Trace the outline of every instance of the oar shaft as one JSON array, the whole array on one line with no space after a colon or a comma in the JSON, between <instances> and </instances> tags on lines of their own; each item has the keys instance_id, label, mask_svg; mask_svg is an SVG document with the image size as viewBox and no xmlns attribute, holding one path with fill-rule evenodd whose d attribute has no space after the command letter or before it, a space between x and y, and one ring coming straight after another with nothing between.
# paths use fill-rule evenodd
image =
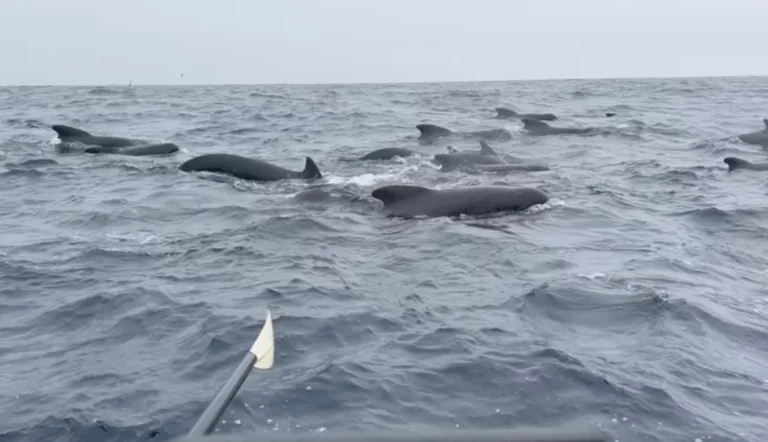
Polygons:
<instances>
[{"instance_id":1,"label":"oar shaft","mask_svg":"<svg viewBox=\"0 0 768 442\"><path fill-rule=\"evenodd\" d=\"M257 359L255 355L248 351L242 361L226 383L219 391L200 417L195 425L189 433L190 436L200 436L210 434L213 430L224 412L252 370Z\"/></svg>"}]
</instances>

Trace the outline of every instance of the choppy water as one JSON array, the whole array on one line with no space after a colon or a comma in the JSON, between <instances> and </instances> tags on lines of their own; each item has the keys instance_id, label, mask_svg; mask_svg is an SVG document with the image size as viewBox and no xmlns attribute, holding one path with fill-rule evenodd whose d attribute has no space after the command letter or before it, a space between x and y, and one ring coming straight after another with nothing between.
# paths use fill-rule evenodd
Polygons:
<instances>
[{"instance_id":1,"label":"choppy water","mask_svg":"<svg viewBox=\"0 0 768 442\"><path fill-rule=\"evenodd\" d=\"M185 433L233 369L261 327L266 306L273 310L277 343L275 369L253 373L219 427L219 432L378 429L411 424L469 427L543 425L578 420L598 425L622 441L763 441L768 433L768 173L727 173L722 159L730 154L758 160L767 155L759 148L723 138L761 128L768 111L768 78L734 79L626 80L331 86L128 87L50 87L0 88L0 279L0 432L2 441L89 441L168 440ZM404 182L440 187L498 183L542 187L553 201L523 213L476 220L386 218L370 193L376 186ZM414 126L423 121L466 130L507 127L514 140L493 145L498 151L551 165L552 171L493 175L439 172L428 160L446 145L419 146ZM309 154L326 175L319 185L296 181L260 185L183 173L176 167L191 156L212 152L231 152L263 158L298 171ZM95 133L176 142L184 151L164 159L58 153L50 124L69 124ZM521 124L490 119L496 105L561 116L553 125L595 125L606 129L591 137L531 137L520 131ZM401 161L345 162L379 147L412 147L425 155ZM451 143L461 149L477 149L475 142Z\"/></svg>"}]
</instances>

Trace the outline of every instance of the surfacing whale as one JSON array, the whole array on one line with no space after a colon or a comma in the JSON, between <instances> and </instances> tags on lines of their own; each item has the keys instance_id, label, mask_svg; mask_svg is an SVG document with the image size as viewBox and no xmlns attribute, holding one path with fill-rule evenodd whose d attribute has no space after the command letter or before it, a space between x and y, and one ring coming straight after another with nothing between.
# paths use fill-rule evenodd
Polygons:
<instances>
[{"instance_id":1,"label":"surfacing whale","mask_svg":"<svg viewBox=\"0 0 768 442\"><path fill-rule=\"evenodd\" d=\"M83 130L64 125L53 125L52 128L57 134L59 139L64 143L74 143L78 142L90 146L111 147L118 148L139 145L144 145L151 144L143 140L106 136L95 136Z\"/></svg>"},{"instance_id":2,"label":"surfacing whale","mask_svg":"<svg viewBox=\"0 0 768 442\"><path fill-rule=\"evenodd\" d=\"M545 121L553 121L557 119L556 115L549 113L518 113L510 109L506 108L499 107L494 110L498 113L494 118L498 119L513 120L519 120L525 118L534 120Z\"/></svg>"},{"instance_id":3,"label":"surfacing whale","mask_svg":"<svg viewBox=\"0 0 768 442\"><path fill-rule=\"evenodd\" d=\"M85 149L85 153L98 154L110 154L136 156L167 155L179 151L179 147L172 143L159 143L157 144L152 144L132 146L120 148L114 147L92 147Z\"/></svg>"},{"instance_id":4,"label":"surfacing whale","mask_svg":"<svg viewBox=\"0 0 768 442\"><path fill-rule=\"evenodd\" d=\"M729 172L740 169L747 170L760 171L764 171L768 170L768 163L753 163L747 160L741 158L735 157L727 157L723 160L728 166Z\"/></svg>"},{"instance_id":5,"label":"surfacing whale","mask_svg":"<svg viewBox=\"0 0 768 442\"><path fill-rule=\"evenodd\" d=\"M543 171L550 170L548 166L540 164L526 163L522 159L508 155L500 155L485 141L480 142L481 147L480 151L461 152L448 145L449 154L438 154L434 156L434 161L442 166L441 171L446 172L456 170L461 170L469 172L489 172L502 173L516 171Z\"/></svg>"},{"instance_id":6,"label":"surfacing whale","mask_svg":"<svg viewBox=\"0 0 768 442\"><path fill-rule=\"evenodd\" d=\"M222 173L246 180L255 181L275 181L294 178L309 179L322 178L322 174L316 164L310 157L306 157L305 167L303 171L293 171L260 160L232 154L207 154L190 159L179 166L180 170L188 172L195 171L202 171Z\"/></svg>"},{"instance_id":7,"label":"surfacing whale","mask_svg":"<svg viewBox=\"0 0 768 442\"><path fill-rule=\"evenodd\" d=\"M593 128L565 128L553 127L541 121L528 119L522 119L523 127L529 134L536 135L549 135L572 134L584 134L593 131Z\"/></svg>"},{"instance_id":8,"label":"surfacing whale","mask_svg":"<svg viewBox=\"0 0 768 442\"><path fill-rule=\"evenodd\" d=\"M480 141L481 149L478 151L458 151L450 145L448 149L450 153L446 154L436 154L433 158L434 161L442 166L441 171L448 171L463 165L472 165L481 164L485 165L502 164L508 162L496 153L486 141Z\"/></svg>"},{"instance_id":9,"label":"surfacing whale","mask_svg":"<svg viewBox=\"0 0 768 442\"><path fill-rule=\"evenodd\" d=\"M419 140L423 142L432 142L440 138L464 138L483 139L493 141L506 141L512 138L511 133L505 129L492 129L476 131L464 132L453 131L443 127L431 124L420 124L416 126L420 133Z\"/></svg>"},{"instance_id":10,"label":"surfacing whale","mask_svg":"<svg viewBox=\"0 0 768 442\"><path fill-rule=\"evenodd\" d=\"M385 211L392 215L408 218L420 216L432 217L470 215L480 215L508 211L523 210L537 204L546 203L549 199L545 193L535 188L515 188L498 186L482 187L471 187L437 190L418 186L404 185L394 185L378 188L372 192L372 197L382 201L385 207Z\"/></svg>"},{"instance_id":11,"label":"surfacing whale","mask_svg":"<svg viewBox=\"0 0 768 442\"><path fill-rule=\"evenodd\" d=\"M749 144L762 145L760 146L768 147L768 118L764 118L763 121L765 127L761 130L753 132L740 135L737 137L743 142Z\"/></svg>"},{"instance_id":12,"label":"surfacing whale","mask_svg":"<svg viewBox=\"0 0 768 442\"><path fill-rule=\"evenodd\" d=\"M416 152L409 149L391 147L393 148L384 148L373 151L360 158L362 160L387 160L391 159L395 157L400 157L404 158L416 154Z\"/></svg>"}]
</instances>

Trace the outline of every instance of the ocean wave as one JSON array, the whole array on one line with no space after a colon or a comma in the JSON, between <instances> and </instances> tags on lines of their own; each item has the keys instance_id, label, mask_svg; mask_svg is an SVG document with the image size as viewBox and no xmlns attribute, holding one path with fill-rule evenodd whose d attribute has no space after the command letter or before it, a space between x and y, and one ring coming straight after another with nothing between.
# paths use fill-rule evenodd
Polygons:
<instances>
[{"instance_id":1,"label":"ocean wave","mask_svg":"<svg viewBox=\"0 0 768 442\"><path fill-rule=\"evenodd\" d=\"M575 419L601 427L620 440L760 440L768 431L765 372L768 366L764 187L758 174L726 173L723 156L760 154L734 138L753 122L766 86L758 79L640 79L399 85L297 86L144 86L0 88L9 105L2 109L0 211L0 363L2 434L5 440L169 440L186 433L259 332L265 307L273 312L277 337L275 368L255 373L228 410L218 430L223 433L253 430L305 432L426 424L453 427L548 425ZM405 220L387 216L370 194L377 186L400 183L437 188L486 185L540 187L550 195L550 202L519 213L499 216ZM429 159L449 145L476 150L476 141L457 139L419 145L415 124L439 120L456 130L507 128L513 139L492 145L501 153L551 165L549 174L472 175L439 173ZM307 155L320 163L324 178L316 182L253 183L219 175L182 173L177 165L195 155L215 152L238 153L297 169ZM163 158L88 155L48 143L58 122L101 134L177 142L183 151ZM553 126L598 126L598 134L586 137L531 137L518 122L492 120L493 108L505 104L523 112L554 112L563 122ZM419 155L400 161L362 162L356 158L379 147L410 147Z\"/></svg>"}]
</instances>

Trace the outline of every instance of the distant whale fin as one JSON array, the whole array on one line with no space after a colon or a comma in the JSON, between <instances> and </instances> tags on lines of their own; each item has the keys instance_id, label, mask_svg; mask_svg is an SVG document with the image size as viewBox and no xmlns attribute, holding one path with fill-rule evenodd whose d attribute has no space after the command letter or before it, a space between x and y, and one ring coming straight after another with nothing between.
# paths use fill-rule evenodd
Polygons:
<instances>
[{"instance_id":1,"label":"distant whale fin","mask_svg":"<svg viewBox=\"0 0 768 442\"><path fill-rule=\"evenodd\" d=\"M766 126L765 130L768 130L768 118L764 118L763 121L765 126Z\"/></svg>"},{"instance_id":2,"label":"distant whale fin","mask_svg":"<svg viewBox=\"0 0 768 442\"><path fill-rule=\"evenodd\" d=\"M499 117L514 116L518 113L510 109L504 108L498 107L500 108L494 108L497 113L497 117Z\"/></svg>"},{"instance_id":3,"label":"distant whale fin","mask_svg":"<svg viewBox=\"0 0 768 442\"><path fill-rule=\"evenodd\" d=\"M498 156L497 152L484 140L480 141L481 150L480 150L482 154Z\"/></svg>"},{"instance_id":4,"label":"distant whale fin","mask_svg":"<svg viewBox=\"0 0 768 442\"><path fill-rule=\"evenodd\" d=\"M431 137L448 136L454 133L450 130L436 125L430 124L420 124L415 127L420 131L422 137Z\"/></svg>"},{"instance_id":5,"label":"distant whale fin","mask_svg":"<svg viewBox=\"0 0 768 442\"><path fill-rule=\"evenodd\" d=\"M86 136L91 136L91 134L83 130L82 130L64 125L53 125L52 128L57 134L59 138L63 141L66 139L71 138Z\"/></svg>"},{"instance_id":6,"label":"distant whale fin","mask_svg":"<svg viewBox=\"0 0 768 442\"><path fill-rule=\"evenodd\" d=\"M311 179L312 178L322 178L322 175L318 167L314 161L310 157L306 157L305 168L301 174L303 178Z\"/></svg>"},{"instance_id":7,"label":"distant whale fin","mask_svg":"<svg viewBox=\"0 0 768 442\"><path fill-rule=\"evenodd\" d=\"M390 186L387 186L377 189L372 192L372 197L378 199L383 202L386 207L397 202L408 199L425 192L431 192L431 190L425 187L405 185L394 185Z\"/></svg>"}]
</instances>

